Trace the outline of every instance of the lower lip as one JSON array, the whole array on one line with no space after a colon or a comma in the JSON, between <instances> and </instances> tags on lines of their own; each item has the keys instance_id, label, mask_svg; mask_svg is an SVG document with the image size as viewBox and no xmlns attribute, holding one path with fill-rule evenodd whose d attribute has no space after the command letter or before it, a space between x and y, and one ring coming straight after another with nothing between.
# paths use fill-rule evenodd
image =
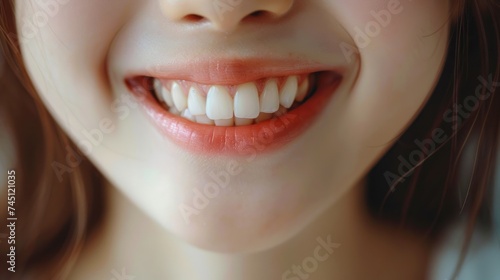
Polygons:
<instances>
[{"instance_id":1,"label":"lower lip","mask_svg":"<svg viewBox=\"0 0 500 280\"><path fill-rule=\"evenodd\" d=\"M149 91L144 90L143 86L139 91L128 84L132 92L155 126L159 129L160 133L177 145L190 152L207 155L224 155L233 156L253 154L259 154L276 151L300 136L307 130L325 107L331 97L341 83L341 77L332 77L306 101L296 108L279 117L258 123L246 126L220 127L195 123L176 115L171 114L160 105Z\"/></svg>"}]
</instances>

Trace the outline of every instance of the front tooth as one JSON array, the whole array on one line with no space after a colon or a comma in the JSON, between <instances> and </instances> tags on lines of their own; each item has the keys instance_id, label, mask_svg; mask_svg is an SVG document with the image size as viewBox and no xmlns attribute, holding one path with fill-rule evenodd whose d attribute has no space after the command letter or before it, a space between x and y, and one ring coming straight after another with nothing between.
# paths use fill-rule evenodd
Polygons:
<instances>
[{"instance_id":1,"label":"front tooth","mask_svg":"<svg viewBox=\"0 0 500 280\"><path fill-rule=\"evenodd\" d=\"M296 76L292 76L287 79L281 91L280 98L280 104L286 108L290 108L292 105L295 99L297 93L298 85L298 80Z\"/></svg>"},{"instance_id":2,"label":"front tooth","mask_svg":"<svg viewBox=\"0 0 500 280\"><path fill-rule=\"evenodd\" d=\"M252 119L257 117L260 111L259 104L259 99L257 87L254 83L248 83L238 86L234 99L234 113L235 117Z\"/></svg>"},{"instance_id":3,"label":"front tooth","mask_svg":"<svg viewBox=\"0 0 500 280\"><path fill-rule=\"evenodd\" d=\"M201 95L200 91L196 88L195 87L191 87L188 98L188 107L192 115L205 115L206 113L206 99L205 97Z\"/></svg>"},{"instance_id":4,"label":"front tooth","mask_svg":"<svg viewBox=\"0 0 500 280\"><path fill-rule=\"evenodd\" d=\"M234 118L230 118L232 119L226 119L216 120L214 121L216 126L223 126L227 127L235 125L234 124Z\"/></svg>"},{"instance_id":5,"label":"front tooth","mask_svg":"<svg viewBox=\"0 0 500 280\"><path fill-rule=\"evenodd\" d=\"M178 83L174 82L172 86L172 90L171 90L173 101L174 104L178 111L181 112L185 109L187 108L187 99L181 87Z\"/></svg>"},{"instance_id":6,"label":"front tooth","mask_svg":"<svg viewBox=\"0 0 500 280\"><path fill-rule=\"evenodd\" d=\"M296 96L295 100L298 102L302 102L305 98L308 92L309 86L309 81L307 78L300 86L298 90L297 96Z\"/></svg>"},{"instance_id":7,"label":"front tooth","mask_svg":"<svg viewBox=\"0 0 500 280\"><path fill-rule=\"evenodd\" d=\"M153 84L156 95L156 96L160 101L164 101L163 97L162 96L162 89L163 87L160 81L161 80L155 79L154 80Z\"/></svg>"},{"instance_id":8,"label":"front tooth","mask_svg":"<svg viewBox=\"0 0 500 280\"><path fill-rule=\"evenodd\" d=\"M194 122L195 121L195 117L192 114L189 109L185 109L182 113L181 116L184 118Z\"/></svg>"},{"instance_id":9,"label":"front tooth","mask_svg":"<svg viewBox=\"0 0 500 280\"><path fill-rule=\"evenodd\" d=\"M235 118L235 125L238 126L242 126L251 125L253 123L254 119L240 118Z\"/></svg>"},{"instance_id":10,"label":"front tooth","mask_svg":"<svg viewBox=\"0 0 500 280\"><path fill-rule=\"evenodd\" d=\"M214 125L214 121L210 119L205 115L198 115L194 117L196 118L195 119L197 123L209 125Z\"/></svg>"},{"instance_id":11,"label":"front tooth","mask_svg":"<svg viewBox=\"0 0 500 280\"><path fill-rule=\"evenodd\" d=\"M279 92L278 88L277 81L273 79L271 79L266 82L264 89L260 98L260 111L266 113L272 113L276 112L279 108L280 102Z\"/></svg>"},{"instance_id":12,"label":"front tooth","mask_svg":"<svg viewBox=\"0 0 500 280\"><path fill-rule=\"evenodd\" d=\"M209 91L207 96L206 107L206 113L207 117L213 120L229 119L233 118L233 100L230 95L228 91L225 87L221 86L212 86Z\"/></svg>"}]
</instances>

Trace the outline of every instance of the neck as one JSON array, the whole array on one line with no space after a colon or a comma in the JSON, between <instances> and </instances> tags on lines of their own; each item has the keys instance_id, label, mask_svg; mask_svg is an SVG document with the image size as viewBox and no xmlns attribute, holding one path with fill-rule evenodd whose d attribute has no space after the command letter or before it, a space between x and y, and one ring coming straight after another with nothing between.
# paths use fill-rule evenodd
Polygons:
<instances>
[{"instance_id":1,"label":"neck","mask_svg":"<svg viewBox=\"0 0 500 280\"><path fill-rule=\"evenodd\" d=\"M124 274L143 279L212 279L216 280L237 279L287 279L291 280L314 279L373 279L373 275L379 275L384 279L425 279L426 270L430 247L426 240L373 220L368 214L363 202L363 186L359 185L354 187L305 229L292 239L274 248L261 252L243 255L228 255L209 252L195 248L170 234L147 217L126 198L113 187L109 187L108 204L108 211L102 228L96 233L83 253L81 259L74 271L75 279L88 279L87 275L111 279Z\"/></svg>"}]
</instances>

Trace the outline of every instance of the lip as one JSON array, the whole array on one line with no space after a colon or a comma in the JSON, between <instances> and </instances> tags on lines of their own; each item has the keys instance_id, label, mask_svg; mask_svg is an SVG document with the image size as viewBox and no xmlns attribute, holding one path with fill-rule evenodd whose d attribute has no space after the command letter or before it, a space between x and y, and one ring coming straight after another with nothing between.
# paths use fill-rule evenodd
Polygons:
<instances>
[{"instance_id":1,"label":"lip","mask_svg":"<svg viewBox=\"0 0 500 280\"><path fill-rule=\"evenodd\" d=\"M326 71L330 71L338 73L342 75L344 70L340 67L333 67L320 64L312 60L308 60L292 58L288 59L269 59L241 59L219 60L196 60L188 62L178 63L174 61L168 64L154 65L147 68L145 72L132 73L130 76L139 76L144 75L161 79L182 80L186 80L196 82L202 84L235 85L270 77L287 76Z\"/></svg>"},{"instance_id":2,"label":"lip","mask_svg":"<svg viewBox=\"0 0 500 280\"><path fill-rule=\"evenodd\" d=\"M298 64L294 61L266 62L235 60L228 63L217 62L201 64L192 63L183 67L168 65L159 67L142 74L132 75L125 79L125 83L159 132L181 148L193 153L208 155L225 155L229 156L254 155L274 151L281 148L295 139L306 131L320 114L342 81L343 72L336 68L327 68L302 62ZM185 80L206 84L231 85L239 84L264 78L302 74L311 74L317 72L330 73L326 75L320 75L319 85L314 91L311 97L299 106L279 117L258 123L246 126L223 127L199 124L170 113L161 106L150 91L150 78Z\"/></svg>"}]
</instances>

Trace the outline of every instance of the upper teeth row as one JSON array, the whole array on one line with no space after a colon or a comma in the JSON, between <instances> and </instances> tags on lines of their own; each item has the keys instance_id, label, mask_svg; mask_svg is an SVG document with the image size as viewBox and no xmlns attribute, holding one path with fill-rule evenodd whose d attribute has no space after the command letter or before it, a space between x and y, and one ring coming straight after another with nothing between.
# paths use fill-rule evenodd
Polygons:
<instances>
[{"instance_id":1,"label":"upper teeth row","mask_svg":"<svg viewBox=\"0 0 500 280\"><path fill-rule=\"evenodd\" d=\"M178 112L184 112L187 108L192 116L206 115L210 120L225 120L234 118L255 119L262 113L275 113L280 109L280 105L286 108L290 108L295 101L302 102L308 93L309 87L309 82L306 78L299 86L299 78L296 76L289 76L285 81L279 90L278 79L270 79L266 81L260 95L256 83L251 82L236 86L234 98L231 96L229 86L214 85L209 87L205 97L204 93L197 85L191 85L188 90L178 82L174 82L168 87L158 79L154 79L154 87L158 99L166 103L170 108L175 107Z\"/></svg>"}]
</instances>

